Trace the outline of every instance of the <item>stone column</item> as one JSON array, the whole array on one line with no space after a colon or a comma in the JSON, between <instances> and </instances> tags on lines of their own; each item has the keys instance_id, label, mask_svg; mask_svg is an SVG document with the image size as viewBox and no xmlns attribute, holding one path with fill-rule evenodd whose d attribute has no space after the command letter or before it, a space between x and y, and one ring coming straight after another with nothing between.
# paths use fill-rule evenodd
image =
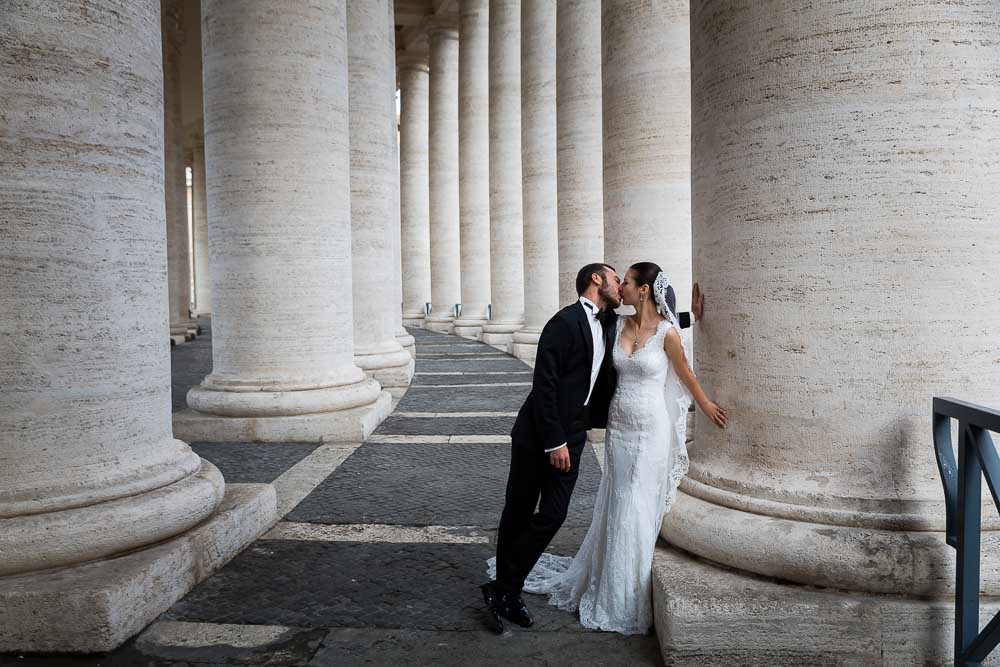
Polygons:
<instances>
[{"instance_id":1,"label":"stone column","mask_svg":"<svg viewBox=\"0 0 1000 667\"><path fill-rule=\"evenodd\" d=\"M524 276L531 278L525 281L524 299L526 324L513 338L513 354L533 365L541 330L547 321L559 308L559 266L557 208L556 39L556 0L532 0L521 5L521 138L524 245Z\"/></svg>"},{"instance_id":2,"label":"stone column","mask_svg":"<svg viewBox=\"0 0 1000 667\"><path fill-rule=\"evenodd\" d=\"M453 331L455 306L461 300L461 281L458 166L458 33L457 20L453 17L442 16L429 19L428 28L430 45L429 128L429 154L431 281L432 311L426 319L426 326L431 330L448 333Z\"/></svg>"},{"instance_id":3,"label":"stone column","mask_svg":"<svg viewBox=\"0 0 1000 667\"><path fill-rule=\"evenodd\" d=\"M513 340L513 333L524 327L524 303L521 144L520 0L495 0L490 2L489 55L490 197L492 321L483 327L482 341L507 352Z\"/></svg>"},{"instance_id":4,"label":"stone column","mask_svg":"<svg viewBox=\"0 0 1000 667\"><path fill-rule=\"evenodd\" d=\"M191 303L189 235L184 154L184 145L181 111L180 53L184 40L181 24L183 3L179 0L165 0L162 4L162 43L164 118L164 182L168 268L170 335L177 343L195 336L198 325L190 316Z\"/></svg>"},{"instance_id":5,"label":"stone column","mask_svg":"<svg viewBox=\"0 0 1000 667\"><path fill-rule=\"evenodd\" d=\"M1000 408L998 262L1000 143L1000 15L988 0L952 4L891 2L876 11L866 1L805 5L768 0L761 2L697 2L692 5L693 217L695 270L713 307L699 328L696 373L730 413L730 428L721 432L699 415L689 477L663 527L665 539L691 554L735 569L735 573L696 562L671 549L657 556L658 608L670 617L671 638L660 615L661 645L682 663L687 650L705 665L704 643L711 634L713 657L730 664L763 664L795 646L797 662L950 663L954 600L940 597L953 589L955 552L945 544L943 496L932 446L931 399L943 395ZM1000 595L1000 520L991 507L983 512L982 592ZM767 646L751 640L769 627ZM788 625L789 608L799 619Z\"/></svg>"},{"instance_id":6,"label":"stone column","mask_svg":"<svg viewBox=\"0 0 1000 667\"><path fill-rule=\"evenodd\" d=\"M161 68L160 1L105 2L116 21L57 2L44 12L27 3L9 4L0 15L0 82L4 92L5 131L0 134L0 210L5 211L0 252L0 524L0 576L61 567L128 551L170 538L204 521L220 503L225 485L221 473L171 434L169 345L163 334L168 326L166 230L164 211L163 73ZM55 607L80 601L94 581L75 569L20 579L14 590L0 585L0 603L5 621L0 646L5 651L50 645L72 651L62 627L47 627L48 637L28 636L33 618L14 619L5 612L13 607L23 615L60 613ZM51 586L54 576L73 583L60 591L59 601L37 587ZM89 628L94 622L62 615L66 623ZM109 579L104 590L117 590Z\"/></svg>"},{"instance_id":7,"label":"stone column","mask_svg":"<svg viewBox=\"0 0 1000 667\"><path fill-rule=\"evenodd\" d=\"M395 85L394 83L393 138L394 155L393 160L394 195L392 228L393 244L393 269L395 273L393 283L394 294L393 299L394 303L393 314L395 338L414 360L416 356L414 337L404 328L402 311L403 301L401 245L401 223L400 162L398 120L395 113ZM391 17L392 32L395 33L395 13Z\"/></svg>"},{"instance_id":8,"label":"stone column","mask_svg":"<svg viewBox=\"0 0 1000 667\"><path fill-rule=\"evenodd\" d=\"M398 61L398 75L400 90L400 192L401 242L400 246L403 301L403 323L409 326L424 327L425 305L431 301L431 273L429 211L428 141L429 137L428 78L429 69L426 56L402 56Z\"/></svg>"},{"instance_id":9,"label":"stone column","mask_svg":"<svg viewBox=\"0 0 1000 667\"><path fill-rule=\"evenodd\" d=\"M603 144L605 259L622 274L629 265L638 261L655 261L670 277L677 296L678 311L690 309L691 278L690 133L690 66L688 13L689 0L622 0L602 4Z\"/></svg>"},{"instance_id":10,"label":"stone column","mask_svg":"<svg viewBox=\"0 0 1000 667\"><path fill-rule=\"evenodd\" d=\"M591 262L604 261L602 119L601 34L601 0L558 0L557 17L557 56L556 60L557 94L559 292L560 304L567 305L577 300L575 281L578 270Z\"/></svg>"},{"instance_id":11,"label":"stone column","mask_svg":"<svg viewBox=\"0 0 1000 667\"><path fill-rule=\"evenodd\" d=\"M298 1L276 12L266 0L207 0L203 4L206 162L213 301L213 373L188 393L189 410L175 416L175 431L200 441L356 441L368 435L388 412L392 397L354 363L352 292L369 287L363 280L352 281L348 128L348 80L345 1L317 5Z\"/></svg>"},{"instance_id":12,"label":"stone column","mask_svg":"<svg viewBox=\"0 0 1000 667\"><path fill-rule=\"evenodd\" d=\"M195 138L192 163L193 233L195 276L195 314L200 315L211 314L211 285L209 268L208 229L205 175L204 137L200 135Z\"/></svg>"},{"instance_id":13,"label":"stone column","mask_svg":"<svg viewBox=\"0 0 1000 667\"><path fill-rule=\"evenodd\" d=\"M353 275L360 276L353 288L354 324L354 362L395 396L401 397L413 376L414 360L396 339L397 327L396 314L399 310L396 287L395 227L398 220L398 186L395 110L395 58L391 0L348 0L347 15L350 128L351 231Z\"/></svg>"},{"instance_id":14,"label":"stone column","mask_svg":"<svg viewBox=\"0 0 1000 667\"><path fill-rule=\"evenodd\" d=\"M459 198L460 204L462 317L455 322L455 335L479 340L483 327L488 320L488 306L490 302L490 228L489 195L489 133L488 110L489 99L488 40L489 21L488 0L460 0L459 91Z\"/></svg>"}]
</instances>

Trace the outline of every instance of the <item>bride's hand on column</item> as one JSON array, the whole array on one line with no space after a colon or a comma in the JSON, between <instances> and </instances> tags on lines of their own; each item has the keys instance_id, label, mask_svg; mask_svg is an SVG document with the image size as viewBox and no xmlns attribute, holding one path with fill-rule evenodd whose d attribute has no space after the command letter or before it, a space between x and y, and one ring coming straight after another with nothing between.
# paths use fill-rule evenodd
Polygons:
<instances>
[{"instance_id":1,"label":"bride's hand on column","mask_svg":"<svg viewBox=\"0 0 1000 667\"><path fill-rule=\"evenodd\" d=\"M700 406L704 414L714 423L720 428L726 429L728 422L728 417L726 410L711 400L706 400L704 404Z\"/></svg>"}]
</instances>

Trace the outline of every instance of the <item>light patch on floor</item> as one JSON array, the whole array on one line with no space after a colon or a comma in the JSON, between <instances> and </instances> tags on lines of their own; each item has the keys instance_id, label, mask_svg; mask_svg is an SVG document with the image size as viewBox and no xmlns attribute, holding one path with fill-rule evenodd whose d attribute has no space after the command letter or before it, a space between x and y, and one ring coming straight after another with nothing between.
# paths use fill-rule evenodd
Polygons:
<instances>
[{"instance_id":1,"label":"light patch on floor","mask_svg":"<svg viewBox=\"0 0 1000 667\"><path fill-rule=\"evenodd\" d=\"M156 621L141 634L138 640L139 645L150 644L158 646L183 647L194 648L224 645L239 648L251 648L264 646L274 643L288 633L297 629L283 626L222 624L173 621Z\"/></svg>"},{"instance_id":2,"label":"light patch on floor","mask_svg":"<svg viewBox=\"0 0 1000 667\"><path fill-rule=\"evenodd\" d=\"M489 444L508 444L512 441L509 435L393 435L375 434L370 437L367 443L391 444L470 444L474 443Z\"/></svg>"},{"instance_id":3,"label":"light patch on floor","mask_svg":"<svg viewBox=\"0 0 1000 667\"><path fill-rule=\"evenodd\" d=\"M480 383L458 384L423 385L417 385L411 386L411 389L418 389L422 390L426 389L449 388L487 387L514 386L531 386L532 382L510 382L508 383Z\"/></svg>"},{"instance_id":4,"label":"light patch on floor","mask_svg":"<svg viewBox=\"0 0 1000 667\"><path fill-rule=\"evenodd\" d=\"M322 445L280 476L272 483L276 491L278 516L283 517L289 512L331 474L358 448L360 444L338 444Z\"/></svg>"},{"instance_id":5,"label":"light patch on floor","mask_svg":"<svg viewBox=\"0 0 1000 667\"><path fill-rule=\"evenodd\" d=\"M416 418L477 418L500 417L516 417L518 413L514 412L466 412L444 413L418 412L397 412L390 415L393 417Z\"/></svg>"},{"instance_id":6,"label":"light patch on floor","mask_svg":"<svg viewBox=\"0 0 1000 667\"><path fill-rule=\"evenodd\" d=\"M490 544L491 538L484 530L474 527L425 526L421 527L377 524L363 524L331 525L307 523L281 522L264 535L264 539L373 543L423 543L446 544Z\"/></svg>"},{"instance_id":7,"label":"light patch on floor","mask_svg":"<svg viewBox=\"0 0 1000 667\"><path fill-rule=\"evenodd\" d=\"M431 376L449 376L472 375L530 375L533 371L451 371L421 372L417 371L414 375Z\"/></svg>"}]
</instances>

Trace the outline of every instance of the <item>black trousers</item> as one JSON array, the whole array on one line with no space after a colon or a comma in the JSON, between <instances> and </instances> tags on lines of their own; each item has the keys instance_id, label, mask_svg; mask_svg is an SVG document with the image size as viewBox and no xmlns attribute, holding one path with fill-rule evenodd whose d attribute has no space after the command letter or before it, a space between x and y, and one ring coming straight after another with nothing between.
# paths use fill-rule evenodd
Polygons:
<instances>
[{"instance_id":1,"label":"black trousers","mask_svg":"<svg viewBox=\"0 0 1000 667\"><path fill-rule=\"evenodd\" d=\"M507 594L520 595L525 579L565 520L572 492L578 476L581 457L586 441L586 430L568 438L567 444L571 461L570 472L561 472L550 465L549 456L536 442L513 442L510 469L506 491L506 499L497 535L497 586Z\"/></svg>"}]
</instances>

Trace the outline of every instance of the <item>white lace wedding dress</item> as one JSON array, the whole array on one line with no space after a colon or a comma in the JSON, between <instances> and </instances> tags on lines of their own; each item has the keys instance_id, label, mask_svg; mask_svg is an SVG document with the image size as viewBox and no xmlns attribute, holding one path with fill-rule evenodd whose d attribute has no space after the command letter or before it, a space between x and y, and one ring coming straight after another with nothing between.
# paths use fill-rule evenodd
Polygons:
<instances>
[{"instance_id":1,"label":"white lace wedding dress","mask_svg":"<svg viewBox=\"0 0 1000 667\"><path fill-rule=\"evenodd\" d=\"M578 553L572 558L544 553L525 582L525 592L550 594L550 603L567 611L579 611L580 622L584 627L628 634L645 634L652 625L651 565L662 518L673 502L678 484L688 470L688 457L685 444L687 412L691 399L664 352L663 342L667 329L675 325L664 319L654 336L630 357L622 351L619 340L625 316L619 316L612 354L618 377L617 389L611 401L606 436L604 471L596 499L592 522ZM495 559L489 561L490 576L495 578Z\"/></svg>"}]
</instances>

